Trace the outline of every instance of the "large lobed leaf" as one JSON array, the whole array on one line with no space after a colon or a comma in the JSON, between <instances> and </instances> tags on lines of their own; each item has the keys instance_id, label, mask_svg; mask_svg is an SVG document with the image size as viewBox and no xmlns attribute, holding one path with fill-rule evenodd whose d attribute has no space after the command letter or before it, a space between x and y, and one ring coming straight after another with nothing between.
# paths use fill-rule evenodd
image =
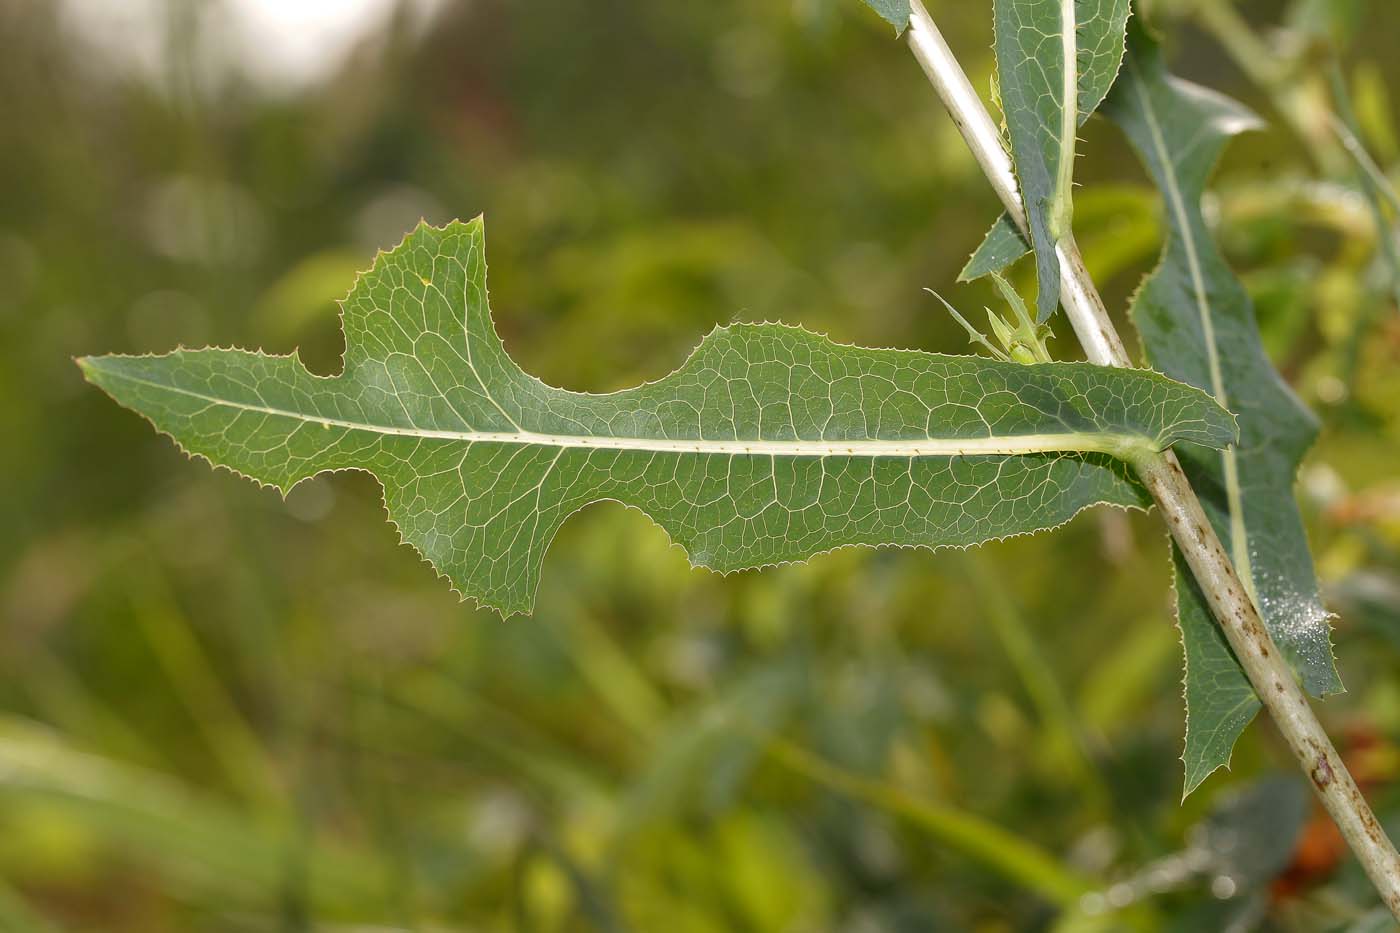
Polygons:
<instances>
[{"instance_id":1,"label":"large lobed leaf","mask_svg":"<svg viewBox=\"0 0 1400 933\"><path fill-rule=\"evenodd\" d=\"M108 356L80 360L87 377L195 454L283 491L325 470L364 469L380 478L390 516L410 543L462 592L507 614L531 608L545 550L567 516L593 502L613 499L642 510L670 533L696 565L727 571L793 561L849 545L960 546L1056 526L1091 504L1142 505L1144 495L1114 458L1183 441L1220 447L1234 440L1234 419L1202 392L1154 374L1071 364L1027 366L909 351L857 349L781 324L716 328L678 370L657 382L604 396L555 389L524 373L507 354L488 313L483 227L479 220L436 229L423 224L358 280L342 309L347 351L341 376L311 375L297 357L218 349L180 350L161 356Z\"/></svg>"},{"instance_id":2,"label":"large lobed leaf","mask_svg":"<svg viewBox=\"0 0 1400 933\"><path fill-rule=\"evenodd\" d=\"M1258 124L1254 115L1235 102L1167 74L1156 45L1135 29L1124 73L1104 111L1122 127L1165 198L1169 235L1161 263L1136 295L1131 312L1152 366L1208 391L1240 417L1240 443L1220 453L1187 445L1177 449L1184 466L1270 631L1310 693L1321 696L1341 690L1331 651L1327 610L1323 607L1293 488L1297 469L1318 428L1314 419L1288 388L1264 351L1249 297L1213 242L1200 207L1210 173L1229 138ZM1187 733L1185 755L1187 793L1228 760L1235 741L1257 711L1259 702L1178 553L1176 557L1178 613L1186 651Z\"/></svg>"},{"instance_id":3,"label":"large lobed leaf","mask_svg":"<svg viewBox=\"0 0 1400 933\"><path fill-rule=\"evenodd\" d=\"M994 0L994 16L998 82L1009 142L1027 218L1029 238L1035 250L1039 288L1037 316L1042 323L1052 315L1059 302L1060 276L1056 245L1070 230L1076 129L1099 105L1113 84L1122 60L1129 0ZM996 235L1005 225L992 228Z\"/></svg>"}]
</instances>

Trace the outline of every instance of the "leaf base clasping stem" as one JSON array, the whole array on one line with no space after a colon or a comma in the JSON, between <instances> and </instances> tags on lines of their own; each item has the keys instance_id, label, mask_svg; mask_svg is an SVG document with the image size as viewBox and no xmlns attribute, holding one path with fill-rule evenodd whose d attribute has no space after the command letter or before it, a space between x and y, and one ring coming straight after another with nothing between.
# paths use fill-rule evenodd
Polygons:
<instances>
[{"instance_id":1,"label":"leaf base clasping stem","mask_svg":"<svg viewBox=\"0 0 1400 933\"><path fill-rule=\"evenodd\" d=\"M1173 453L1137 456L1133 465L1167 523L1170 532L1249 680L1323 803L1391 912L1400 920L1400 858L1315 715L1291 668L1271 637ZM920 0L911 0L911 19L905 38L1009 214L1024 231L1025 216L1012 166L997 127ZM1090 361L1104 366L1133 367L1071 235L1060 240L1061 304Z\"/></svg>"}]
</instances>

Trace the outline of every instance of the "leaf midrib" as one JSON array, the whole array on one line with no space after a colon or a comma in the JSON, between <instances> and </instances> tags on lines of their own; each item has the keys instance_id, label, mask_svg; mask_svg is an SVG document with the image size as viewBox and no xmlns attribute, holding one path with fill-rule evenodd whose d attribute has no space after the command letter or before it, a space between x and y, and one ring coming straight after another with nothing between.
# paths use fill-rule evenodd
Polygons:
<instances>
[{"instance_id":1,"label":"leaf midrib","mask_svg":"<svg viewBox=\"0 0 1400 933\"><path fill-rule=\"evenodd\" d=\"M1214 328L1213 315L1193 228L1154 104L1146 91L1136 62L1129 56L1128 66L1134 73L1133 87L1142 109L1153 145L1162 168L1170 210L1176 217L1183 244L1207 353L1212 393L1221 407L1230 410ZM1232 561L1252 600L1258 603L1252 572L1247 526L1245 521L1236 445L1229 445L1220 451L1230 521Z\"/></svg>"},{"instance_id":2,"label":"leaf midrib","mask_svg":"<svg viewBox=\"0 0 1400 933\"><path fill-rule=\"evenodd\" d=\"M1162 446L1143 434L1106 432L1063 432L964 438L923 438L892 440L794 441L677 439L591 435L548 434L522 430L517 432L455 431L376 424L317 416L280 408L238 402L122 373L107 371L104 376L250 413L289 418L313 425L394 436L455 441L466 443L491 443L549 447L648 452L818 458L831 457L910 458L968 456L1014 456L1050 453L1100 453L1122 458L1160 450Z\"/></svg>"}]
</instances>

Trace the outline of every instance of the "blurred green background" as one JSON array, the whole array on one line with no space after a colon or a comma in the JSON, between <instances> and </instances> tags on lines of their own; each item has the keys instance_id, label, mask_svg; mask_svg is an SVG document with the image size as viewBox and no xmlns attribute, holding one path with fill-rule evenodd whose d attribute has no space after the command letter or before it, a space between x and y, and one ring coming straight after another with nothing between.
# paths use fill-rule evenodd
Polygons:
<instances>
[{"instance_id":1,"label":"blurred green background","mask_svg":"<svg viewBox=\"0 0 1400 933\"><path fill-rule=\"evenodd\" d=\"M911 57L857 0L773 0L385 3L340 45L307 25L372 3L246 0L0 0L0 931L637 931L1388 930L1362 877L1338 851L1267 723L1249 731L1230 770L1181 805L1181 676L1163 533L1152 516L1090 512L1054 534L958 553L844 551L781 570L722 578L694 570L645 517L611 506L571 519L550 551L536 616L505 621L459 602L386 524L376 483L362 474L321 478L282 498L194 462L82 381L71 356L212 344L300 351L313 371L333 372L342 351L335 304L361 269L418 221L487 215L493 308L505 341L530 372L569 388L607 391L666 373L717 322L782 319L861 344L965 352L966 338L921 288L936 287L967 312L993 297L952 280L998 209ZM1400 326L1369 212L1348 166L1280 121L1277 95L1254 83L1176 3L1157 2L1177 70L1255 105L1275 127L1232 146L1211 209L1228 252L1255 294L1270 351L1326 425L1299 483L1350 691L1321 712L1390 825L1400 818ZM1339 47L1367 142L1386 166L1396 164L1397 5L1327 2L1246 4L1246 22L1314 74ZM1158 250L1158 202L1114 128L1097 119L1086 128L1076 220L1082 246L1116 316ZM979 88L990 87L990 4L929 4ZM1065 326L1056 351L1077 354Z\"/></svg>"}]
</instances>

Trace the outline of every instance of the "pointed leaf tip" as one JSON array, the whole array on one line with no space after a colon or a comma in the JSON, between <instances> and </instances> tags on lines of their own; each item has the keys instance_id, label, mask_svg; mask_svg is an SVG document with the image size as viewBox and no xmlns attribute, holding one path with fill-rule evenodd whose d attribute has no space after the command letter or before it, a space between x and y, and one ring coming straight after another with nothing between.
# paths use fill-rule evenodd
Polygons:
<instances>
[{"instance_id":1,"label":"pointed leaf tip","mask_svg":"<svg viewBox=\"0 0 1400 933\"><path fill-rule=\"evenodd\" d=\"M227 349L179 350L160 356L113 356L87 361L92 381L191 453L283 491L320 472L361 468L380 479L389 516L401 533L460 593L508 614L530 610L548 543L569 515L597 501L614 500L648 513L700 565L724 572L791 562L847 546L960 546L1055 527L1094 503L1141 506L1145 496L1113 455L1185 441L1220 447L1232 437L1228 415L1204 393L1151 373L1109 370L1085 364L1014 365L977 358L845 346L801 329L771 323L716 328L676 371L656 382L604 396L551 388L520 369L497 336L487 302L484 238L480 222L420 226L358 278L342 306L344 372L327 378L309 373L297 357Z\"/></svg>"},{"instance_id":2,"label":"pointed leaf tip","mask_svg":"<svg viewBox=\"0 0 1400 933\"><path fill-rule=\"evenodd\" d=\"M1225 453L1182 448L1181 462L1271 633L1310 694L1321 696L1341 690L1331 651L1329 616L1321 599L1306 535L1293 490L1299 464L1317 432L1316 422L1280 376L1262 344L1250 297L1213 239L1200 205L1218 160L1231 138L1258 125L1253 113L1232 100L1168 74L1157 46L1141 28L1134 27L1124 72L1104 110L1124 132L1163 195L1170 231L1161 261L1136 294L1130 311L1153 367L1228 401L1239 414L1239 442ZM1178 619L1185 647L1187 726L1184 760L1187 792L1229 761L1234 743L1259 708L1259 700L1219 629L1204 598L1178 553L1175 557Z\"/></svg>"}]
</instances>

